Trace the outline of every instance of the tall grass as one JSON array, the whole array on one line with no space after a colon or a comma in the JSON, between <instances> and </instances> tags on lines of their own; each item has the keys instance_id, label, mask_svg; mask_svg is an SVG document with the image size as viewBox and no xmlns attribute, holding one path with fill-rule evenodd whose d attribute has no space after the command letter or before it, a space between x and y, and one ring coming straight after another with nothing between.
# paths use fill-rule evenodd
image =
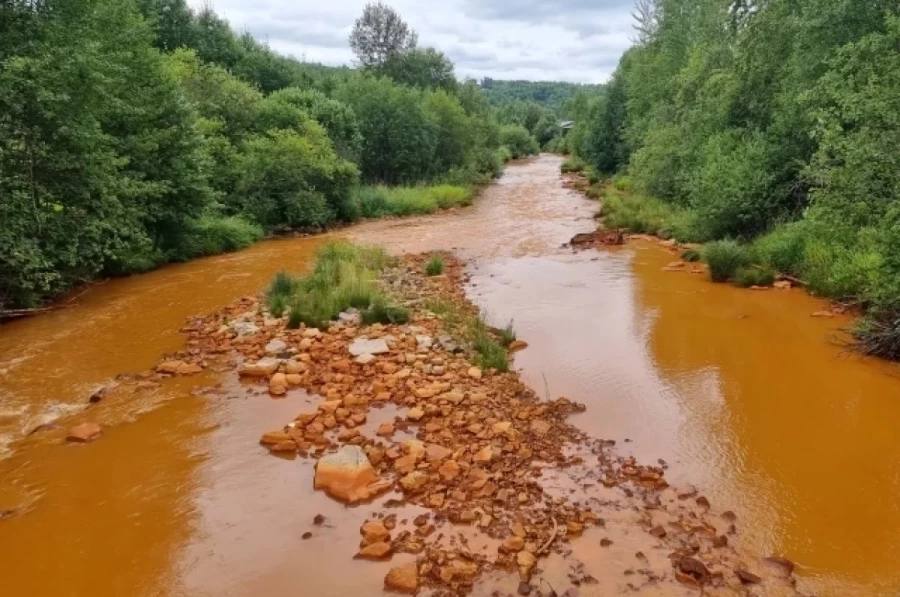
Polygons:
<instances>
[{"instance_id":1,"label":"tall grass","mask_svg":"<svg viewBox=\"0 0 900 597\"><path fill-rule=\"evenodd\" d=\"M352 307L361 310L365 323L384 322L398 323L409 319L406 310L393 303L377 283L378 273L389 263L389 258L381 249L357 246L345 242L335 241L327 244L319 251L313 271L305 277L293 278L282 272L274 278L267 293L268 306L273 315L281 316L287 308L289 327L297 327L302 323L311 327L325 327L342 312Z\"/></svg>"},{"instance_id":2,"label":"tall grass","mask_svg":"<svg viewBox=\"0 0 900 597\"><path fill-rule=\"evenodd\" d=\"M711 279L715 282L725 282L733 279L737 273L739 269L749 264L750 260L747 248L732 240L722 240L708 243L704 246L703 256L709 267Z\"/></svg>"},{"instance_id":3,"label":"tall grass","mask_svg":"<svg viewBox=\"0 0 900 597\"><path fill-rule=\"evenodd\" d=\"M604 223L608 228L623 229L638 233L652 234L665 238L674 238L680 241L693 241L700 240L695 230L695 222L691 213L687 210L653 198L631 194L617 189L615 185L608 185L603 196L603 205Z\"/></svg>"},{"instance_id":4,"label":"tall grass","mask_svg":"<svg viewBox=\"0 0 900 597\"><path fill-rule=\"evenodd\" d=\"M369 218L375 218L387 216L405 216L432 213L441 209L470 205L474 195L473 189L467 186L443 184L429 186L391 187L381 185L371 186L361 186L355 190L355 202L359 205L361 216Z\"/></svg>"}]
</instances>

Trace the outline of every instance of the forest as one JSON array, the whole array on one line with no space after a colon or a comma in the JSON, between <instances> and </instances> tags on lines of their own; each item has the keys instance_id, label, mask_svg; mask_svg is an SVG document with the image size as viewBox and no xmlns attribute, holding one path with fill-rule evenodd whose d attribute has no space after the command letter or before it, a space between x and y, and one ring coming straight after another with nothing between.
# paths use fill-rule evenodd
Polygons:
<instances>
[{"instance_id":1,"label":"forest","mask_svg":"<svg viewBox=\"0 0 900 597\"><path fill-rule=\"evenodd\" d=\"M705 252L719 279L743 281L745 285L770 281L776 273L795 277L817 294L862 307L867 314L855 332L867 351L900 359L900 155L892 149L900 146L900 16L895 2L839 0L641 0L636 8L638 43L623 55L613 76L601 93L579 97L573 106L578 124L567 140L568 148L598 175L615 175L603 202L608 224L688 241L709 243Z\"/></svg>"},{"instance_id":2,"label":"forest","mask_svg":"<svg viewBox=\"0 0 900 597\"><path fill-rule=\"evenodd\" d=\"M0 309L28 308L95 277L145 271L163 263L242 248L265 235L293 230L313 231L360 218L425 212L470 201L475 187L497 176L506 160L534 153L557 134L555 112L533 101L495 108L474 81L458 82L452 62L438 49L419 46L416 33L390 8L376 2L359 18L349 41L359 61L354 68L309 64L276 53L247 34L238 34L210 8L193 12L183 0L5 0L0 25L0 198Z\"/></svg>"}]
</instances>

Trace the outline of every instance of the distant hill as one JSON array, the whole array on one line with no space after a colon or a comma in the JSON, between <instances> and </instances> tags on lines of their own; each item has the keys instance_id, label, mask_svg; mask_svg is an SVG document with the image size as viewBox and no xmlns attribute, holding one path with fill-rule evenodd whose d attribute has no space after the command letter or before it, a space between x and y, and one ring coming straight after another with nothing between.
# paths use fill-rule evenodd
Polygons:
<instances>
[{"instance_id":1,"label":"distant hill","mask_svg":"<svg viewBox=\"0 0 900 597\"><path fill-rule=\"evenodd\" d=\"M566 101L580 91L598 91L602 85L581 84L564 82L544 81L500 80L488 78L483 78L479 85L491 103L495 105L500 105L513 101L532 101L554 110L560 109Z\"/></svg>"}]
</instances>

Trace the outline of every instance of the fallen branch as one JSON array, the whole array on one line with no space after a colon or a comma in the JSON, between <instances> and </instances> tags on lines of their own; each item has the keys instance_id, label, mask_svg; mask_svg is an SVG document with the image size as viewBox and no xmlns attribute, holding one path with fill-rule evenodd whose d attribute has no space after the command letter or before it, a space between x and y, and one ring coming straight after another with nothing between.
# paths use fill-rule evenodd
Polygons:
<instances>
[{"instance_id":1,"label":"fallen branch","mask_svg":"<svg viewBox=\"0 0 900 597\"><path fill-rule=\"evenodd\" d=\"M7 319L19 318L50 311L60 308L60 306L48 306L44 307L20 309L0 310L0 320Z\"/></svg>"},{"instance_id":2,"label":"fallen branch","mask_svg":"<svg viewBox=\"0 0 900 597\"><path fill-rule=\"evenodd\" d=\"M553 530L550 536L546 542L541 546L537 552L538 554L542 554L546 552L552 544L556 537L558 530L558 524L555 518L551 518L553 525Z\"/></svg>"}]
</instances>

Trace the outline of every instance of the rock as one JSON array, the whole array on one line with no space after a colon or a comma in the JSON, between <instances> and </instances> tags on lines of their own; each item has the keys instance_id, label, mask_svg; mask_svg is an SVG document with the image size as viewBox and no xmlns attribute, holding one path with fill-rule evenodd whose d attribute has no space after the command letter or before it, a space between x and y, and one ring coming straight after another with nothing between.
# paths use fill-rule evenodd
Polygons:
<instances>
[{"instance_id":1,"label":"rock","mask_svg":"<svg viewBox=\"0 0 900 597\"><path fill-rule=\"evenodd\" d=\"M524 341L516 339L511 342L507 347L510 352L516 352L524 349L528 347L528 343Z\"/></svg>"},{"instance_id":2,"label":"rock","mask_svg":"<svg viewBox=\"0 0 900 597\"><path fill-rule=\"evenodd\" d=\"M239 321L235 321L230 324L231 329L239 336L246 336L258 333L259 327L255 324L248 321L241 320Z\"/></svg>"},{"instance_id":3,"label":"rock","mask_svg":"<svg viewBox=\"0 0 900 597\"><path fill-rule=\"evenodd\" d=\"M287 393L288 383L286 374L282 373L276 373L270 378L269 387L269 393L274 396L280 396Z\"/></svg>"},{"instance_id":4,"label":"rock","mask_svg":"<svg viewBox=\"0 0 900 597\"><path fill-rule=\"evenodd\" d=\"M358 445L346 445L334 453L328 454L319 459L316 465L314 481L314 489L323 489L327 494L336 499L349 503L353 503L367 499L388 488L390 483L381 481L368 459L364 451Z\"/></svg>"},{"instance_id":5,"label":"rock","mask_svg":"<svg viewBox=\"0 0 900 597\"><path fill-rule=\"evenodd\" d=\"M542 436L547 434L551 428L551 424L545 420L541 419L536 419L531 421L530 426L531 431L537 435Z\"/></svg>"},{"instance_id":6,"label":"rock","mask_svg":"<svg viewBox=\"0 0 900 597\"><path fill-rule=\"evenodd\" d=\"M426 474L420 471L413 471L400 479L400 484L405 491L412 493L420 491L427 482L428 478Z\"/></svg>"},{"instance_id":7,"label":"rock","mask_svg":"<svg viewBox=\"0 0 900 597\"><path fill-rule=\"evenodd\" d=\"M363 536L363 540L364 544L367 544L379 542L389 542L391 538L389 531L382 521L376 520L365 522L360 529L360 532Z\"/></svg>"},{"instance_id":8,"label":"rock","mask_svg":"<svg viewBox=\"0 0 900 597\"><path fill-rule=\"evenodd\" d=\"M293 441L292 437L286 431L272 431L263 434L260 439L260 444L265 445L274 445L282 442Z\"/></svg>"},{"instance_id":9,"label":"rock","mask_svg":"<svg viewBox=\"0 0 900 597\"><path fill-rule=\"evenodd\" d=\"M357 556L361 558L372 559L383 559L390 555L392 548L389 542L376 542L365 546L358 552Z\"/></svg>"},{"instance_id":10,"label":"rock","mask_svg":"<svg viewBox=\"0 0 900 597\"><path fill-rule=\"evenodd\" d=\"M350 345L348 349L352 356L357 357L364 354L375 355L389 352L389 348L386 341L382 338L375 339L357 338Z\"/></svg>"},{"instance_id":11,"label":"rock","mask_svg":"<svg viewBox=\"0 0 900 597\"><path fill-rule=\"evenodd\" d=\"M69 441L74 442L85 443L90 442L98 438L102 433L102 428L99 424L92 422L85 422L70 428L66 438Z\"/></svg>"},{"instance_id":12,"label":"rock","mask_svg":"<svg viewBox=\"0 0 900 597\"><path fill-rule=\"evenodd\" d=\"M306 328L302 334L303 338L312 339L318 338L322 336L322 332L317 328Z\"/></svg>"},{"instance_id":13,"label":"rock","mask_svg":"<svg viewBox=\"0 0 900 597\"><path fill-rule=\"evenodd\" d=\"M467 374L470 378L475 379L482 379L482 369L473 366L468 369Z\"/></svg>"},{"instance_id":14,"label":"rock","mask_svg":"<svg viewBox=\"0 0 900 597\"><path fill-rule=\"evenodd\" d=\"M394 424L390 422L386 422L381 424L376 431L376 435L388 437L394 434L395 430Z\"/></svg>"},{"instance_id":15,"label":"rock","mask_svg":"<svg viewBox=\"0 0 900 597\"><path fill-rule=\"evenodd\" d=\"M792 288L792 283L788 280L778 280L773 283L773 288L781 290L787 290Z\"/></svg>"},{"instance_id":16,"label":"rock","mask_svg":"<svg viewBox=\"0 0 900 597\"><path fill-rule=\"evenodd\" d=\"M425 413L423 409L419 407L414 407L409 410L407 414L407 418L412 421L419 421L424 417Z\"/></svg>"},{"instance_id":17,"label":"rock","mask_svg":"<svg viewBox=\"0 0 900 597\"><path fill-rule=\"evenodd\" d=\"M793 562L785 558L778 556L770 556L763 559L767 562L773 564L777 567L787 576L789 576L793 573L795 566Z\"/></svg>"},{"instance_id":18,"label":"rock","mask_svg":"<svg viewBox=\"0 0 900 597\"><path fill-rule=\"evenodd\" d=\"M429 350L433 344L433 340L431 336L425 335L416 335L415 338L417 345L417 350L421 352Z\"/></svg>"},{"instance_id":19,"label":"rock","mask_svg":"<svg viewBox=\"0 0 900 597\"><path fill-rule=\"evenodd\" d=\"M811 314L812 317L823 318L832 318L836 315L831 311L822 310L820 311L816 311Z\"/></svg>"},{"instance_id":20,"label":"rock","mask_svg":"<svg viewBox=\"0 0 900 597\"><path fill-rule=\"evenodd\" d=\"M698 559L688 556L683 556L674 563L677 570L691 578L698 584L705 584L710 578L710 573L707 567Z\"/></svg>"},{"instance_id":21,"label":"rock","mask_svg":"<svg viewBox=\"0 0 900 597\"><path fill-rule=\"evenodd\" d=\"M504 553L519 553L524 547L524 538L517 535L511 535L505 539L499 547L499 550Z\"/></svg>"},{"instance_id":22,"label":"rock","mask_svg":"<svg viewBox=\"0 0 900 597\"><path fill-rule=\"evenodd\" d=\"M384 582L385 588L390 590L412 594L416 592L418 588L418 571L416 563L414 562L405 565L392 568L385 577Z\"/></svg>"},{"instance_id":23,"label":"rock","mask_svg":"<svg viewBox=\"0 0 900 597\"><path fill-rule=\"evenodd\" d=\"M178 360L168 360L159 364L156 368L156 372L175 375L186 375L198 373L204 370L199 365Z\"/></svg>"},{"instance_id":24,"label":"rock","mask_svg":"<svg viewBox=\"0 0 900 597\"><path fill-rule=\"evenodd\" d=\"M365 365L369 364L377 358L372 354L366 353L360 355L353 360L359 364Z\"/></svg>"},{"instance_id":25,"label":"rock","mask_svg":"<svg viewBox=\"0 0 900 597\"><path fill-rule=\"evenodd\" d=\"M267 354L278 354L284 352L287 348L287 344L283 341L279 339L273 339L265 345L264 349Z\"/></svg>"},{"instance_id":26,"label":"rock","mask_svg":"<svg viewBox=\"0 0 900 597\"><path fill-rule=\"evenodd\" d=\"M272 358L264 358L252 363L246 363L242 365L238 372L240 376L247 377L269 377L276 372L280 364L280 360Z\"/></svg>"},{"instance_id":27,"label":"rock","mask_svg":"<svg viewBox=\"0 0 900 597\"><path fill-rule=\"evenodd\" d=\"M460 468L458 464L455 460L447 460L442 464L438 470L438 472L444 481L451 481L457 477L460 472Z\"/></svg>"},{"instance_id":28,"label":"rock","mask_svg":"<svg viewBox=\"0 0 900 597\"><path fill-rule=\"evenodd\" d=\"M652 536L659 538L664 538L667 534L665 528L661 525L657 525L649 531Z\"/></svg>"},{"instance_id":29,"label":"rock","mask_svg":"<svg viewBox=\"0 0 900 597\"><path fill-rule=\"evenodd\" d=\"M736 575L739 579L742 584L757 584L761 582L761 577L746 570L742 569L736 569L735 572Z\"/></svg>"},{"instance_id":30,"label":"rock","mask_svg":"<svg viewBox=\"0 0 900 597\"><path fill-rule=\"evenodd\" d=\"M493 451L491 446L486 446L481 449L474 455L473 460L477 463L485 464L491 461L493 457Z\"/></svg>"},{"instance_id":31,"label":"rock","mask_svg":"<svg viewBox=\"0 0 900 597\"><path fill-rule=\"evenodd\" d=\"M528 550L523 550L518 552L516 560L520 576L521 579L526 581L530 579L531 574L536 563L536 556Z\"/></svg>"},{"instance_id":32,"label":"rock","mask_svg":"<svg viewBox=\"0 0 900 597\"><path fill-rule=\"evenodd\" d=\"M343 323L351 326L355 326L361 324L361 316L359 312L355 309L350 309L346 311L339 313L338 320Z\"/></svg>"},{"instance_id":33,"label":"rock","mask_svg":"<svg viewBox=\"0 0 900 597\"><path fill-rule=\"evenodd\" d=\"M425 459L429 462L435 462L443 460L452 454L451 450L443 446L436 444L427 444L425 451Z\"/></svg>"}]
</instances>

